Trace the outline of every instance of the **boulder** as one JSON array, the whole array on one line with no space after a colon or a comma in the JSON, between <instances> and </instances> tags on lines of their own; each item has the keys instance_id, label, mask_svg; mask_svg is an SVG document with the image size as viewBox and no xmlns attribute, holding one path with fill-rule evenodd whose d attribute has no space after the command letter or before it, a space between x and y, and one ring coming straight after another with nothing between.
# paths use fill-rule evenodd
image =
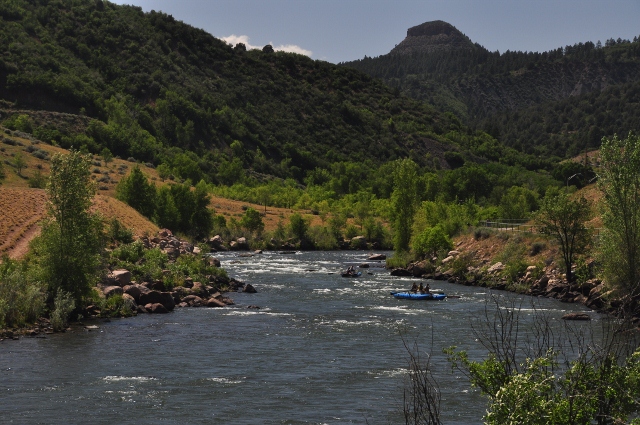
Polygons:
<instances>
[{"instance_id":1,"label":"boulder","mask_svg":"<svg viewBox=\"0 0 640 425\"><path fill-rule=\"evenodd\" d=\"M198 247L193 247L192 253L197 255L201 254L201 249Z\"/></svg>"},{"instance_id":2,"label":"boulder","mask_svg":"<svg viewBox=\"0 0 640 425\"><path fill-rule=\"evenodd\" d=\"M169 310L165 308L164 304L158 303L149 303L144 306L144 307L148 312L156 314L164 314L169 312Z\"/></svg>"},{"instance_id":3,"label":"boulder","mask_svg":"<svg viewBox=\"0 0 640 425\"><path fill-rule=\"evenodd\" d=\"M210 307L225 307L226 305L225 303L215 298L211 298L206 301L205 306Z\"/></svg>"},{"instance_id":4,"label":"boulder","mask_svg":"<svg viewBox=\"0 0 640 425\"><path fill-rule=\"evenodd\" d=\"M139 285L128 285L123 288L124 293L132 297L137 302L141 296L142 292Z\"/></svg>"},{"instance_id":5,"label":"boulder","mask_svg":"<svg viewBox=\"0 0 640 425\"><path fill-rule=\"evenodd\" d=\"M247 250L250 248L249 247L248 243L245 237L238 237L236 241L236 249L241 250Z\"/></svg>"},{"instance_id":6,"label":"boulder","mask_svg":"<svg viewBox=\"0 0 640 425\"><path fill-rule=\"evenodd\" d=\"M203 284L199 282L194 282L192 287L190 289L189 293L203 297L207 296L208 292Z\"/></svg>"},{"instance_id":7,"label":"boulder","mask_svg":"<svg viewBox=\"0 0 640 425\"><path fill-rule=\"evenodd\" d=\"M123 293L123 300L125 300L125 302L128 302L132 308L132 310L136 310L137 308L137 303L133 296L130 295L125 293L124 295Z\"/></svg>"},{"instance_id":8,"label":"boulder","mask_svg":"<svg viewBox=\"0 0 640 425\"><path fill-rule=\"evenodd\" d=\"M139 299L139 303L145 305L145 309L147 304L161 304L169 311L173 310L175 306L175 302L172 295L168 292L151 291L146 294L141 294Z\"/></svg>"},{"instance_id":9,"label":"boulder","mask_svg":"<svg viewBox=\"0 0 640 425\"><path fill-rule=\"evenodd\" d=\"M550 279L547 284L546 287L546 293L549 294L554 293L558 293L564 290L565 289L565 285L563 281L559 279Z\"/></svg>"},{"instance_id":10,"label":"boulder","mask_svg":"<svg viewBox=\"0 0 640 425\"><path fill-rule=\"evenodd\" d=\"M386 255L382 254L374 254L370 256L369 256L367 260L372 261L379 261L386 260Z\"/></svg>"},{"instance_id":11,"label":"boulder","mask_svg":"<svg viewBox=\"0 0 640 425\"><path fill-rule=\"evenodd\" d=\"M448 252L448 256L452 256L454 257L460 254L460 252L456 250L453 250Z\"/></svg>"},{"instance_id":12,"label":"boulder","mask_svg":"<svg viewBox=\"0 0 640 425\"><path fill-rule=\"evenodd\" d=\"M257 293L257 290L250 284L246 284L243 289L243 292L248 293Z\"/></svg>"},{"instance_id":13,"label":"boulder","mask_svg":"<svg viewBox=\"0 0 640 425\"><path fill-rule=\"evenodd\" d=\"M103 294L104 294L106 298L108 298L114 295L122 295L123 293L123 288L119 286L109 286L103 290Z\"/></svg>"},{"instance_id":14,"label":"boulder","mask_svg":"<svg viewBox=\"0 0 640 425\"><path fill-rule=\"evenodd\" d=\"M446 258L442 260L442 264L446 264L454 260L456 258L453 256L447 256Z\"/></svg>"},{"instance_id":15,"label":"boulder","mask_svg":"<svg viewBox=\"0 0 640 425\"><path fill-rule=\"evenodd\" d=\"M350 246L355 249L365 249L367 244L367 239L363 236L356 236L352 238L350 242Z\"/></svg>"},{"instance_id":16,"label":"boulder","mask_svg":"<svg viewBox=\"0 0 640 425\"><path fill-rule=\"evenodd\" d=\"M162 238L172 237L173 235L171 231L171 230L164 228L160 230L159 229L158 235L161 239Z\"/></svg>"},{"instance_id":17,"label":"boulder","mask_svg":"<svg viewBox=\"0 0 640 425\"><path fill-rule=\"evenodd\" d=\"M189 295L185 297L182 300L183 303L187 303L189 306L196 307L202 306L204 302L203 299L195 295Z\"/></svg>"},{"instance_id":18,"label":"boulder","mask_svg":"<svg viewBox=\"0 0 640 425\"><path fill-rule=\"evenodd\" d=\"M220 235L216 235L208 240L207 243L210 247L216 250L226 250L226 247L224 246L224 242L221 236Z\"/></svg>"},{"instance_id":19,"label":"boulder","mask_svg":"<svg viewBox=\"0 0 640 425\"><path fill-rule=\"evenodd\" d=\"M138 314L145 313L149 313L149 312L145 307L145 306L139 304L137 307L137 312Z\"/></svg>"},{"instance_id":20,"label":"boulder","mask_svg":"<svg viewBox=\"0 0 640 425\"><path fill-rule=\"evenodd\" d=\"M125 269L120 269L112 272L112 277L118 282L120 286L124 286L128 285L131 281L131 272Z\"/></svg>"},{"instance_id":21,"label":"boulder","mask_svg":"<svg viewBox=\"0 0 640 425\"><path fill-rule=\"evenodd\" d=\"M486 271L489 273L496 273L502 271L505 267L502 262L498 262L494 264Z\"/></svg>"},{"instance_id":22,"label":"boulder","mask_svg":"<svg viewBox=\"0 0 640 425\"><path fill-rule=\"evenodd\" d=\"M359 268L368 268L371 266L367 263L361 263L359 266Z\"/></svg>"},{"instance_id":23,"label":"boulder","mask_svg":"<svg viewBox=\"0 0 640 425\"><path fill-rule=\"evenodd\" d=\"M221 265L220 260L215 257L208 257L208 263L210 266L221 267Z\"/></svg>"},{"instance_id":24,"label":"boulder","mask_svg":"<svg viewBox=\"0 0 640 425\"><path fill-rule=\"evenodd\" d=\"M409 271L409 270L402 268L396 268L391 271L391 275L393 276L404 277L413 276L412 272Z\"/></svg>"},{"instance_id":25,"label":"boulder","mask_svg":"<svg viewBox=\"0 0 640 425\"><path fill-rule=\"evenodd\" d=\"M586 313L572 312L573 313L568 313L563 316L562 319L565 320L591 320L591 317L587 314Z\"/></svg>"}]
</instances>

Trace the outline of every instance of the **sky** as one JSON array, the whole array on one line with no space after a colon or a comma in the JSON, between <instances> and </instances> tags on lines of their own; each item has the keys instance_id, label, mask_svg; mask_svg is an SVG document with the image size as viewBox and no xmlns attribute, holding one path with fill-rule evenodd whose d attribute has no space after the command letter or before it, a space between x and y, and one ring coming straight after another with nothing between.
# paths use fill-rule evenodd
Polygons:
<instances>
[{"instance_id":1,"label":"sky","mask_svg":"<svg viewBox=\"0 0 640 425\"><path fill-rule=\"evenodd\" d=\"M581 42L622 38L631 40L640 34L640 0L116 0L112 3L138 5L146 12L153 10L165 12L186 23L205 30L214 36L232 43L243 42L249 47L261 48L269 43L277 50L293 51L313 58L335 63L382 55L387 53L405 38L408 28L428 21L443 20L453 25L473 41L492 51L546 51Z\"/></svg>"}]
</instances>

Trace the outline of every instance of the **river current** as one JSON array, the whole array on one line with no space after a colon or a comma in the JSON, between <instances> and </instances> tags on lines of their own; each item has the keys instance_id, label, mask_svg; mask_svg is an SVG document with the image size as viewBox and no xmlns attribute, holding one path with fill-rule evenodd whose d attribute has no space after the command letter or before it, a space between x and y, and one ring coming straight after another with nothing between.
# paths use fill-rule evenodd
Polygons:
<instances>
[{"instance_id":1,"label":"river current","mask_svg":"<svg viewBox=\"0 0 640 425\"><path fill-rule=\"evenodd\" d=\"M258 294L230 294L237 306L226 308L184 308L165 315L144 315L132 318L90 322L100 329L88 331L76 326L72 332L0 342L0 423L19 424L402 424L403 385L409 357L402 341L417 342L422 352L430 352L442 396L442 413L444 424L480 424L487 401L463 377L451 372L441 348L454 345L469 351L471 357L481 358L485 353L474 339L471 325L482 317L490 291L481 288L431 281L431 287L461 298L424 302L393 299L389 291L409 288L415 279L393 277L375 261L359 278L342 278L339 272L348 265L366 262L366 252L307 252L287 255L271 252L251 257L239 257L235 252L217 255L230 275L255 286ZM560 317L568 311L584 311L584 307L551 300L525 298L524 306L533 303L560 325ZM500 292L507 297L524 298ZM252 304L261 309L247 309Z\"/></svg>"}]
</instances>

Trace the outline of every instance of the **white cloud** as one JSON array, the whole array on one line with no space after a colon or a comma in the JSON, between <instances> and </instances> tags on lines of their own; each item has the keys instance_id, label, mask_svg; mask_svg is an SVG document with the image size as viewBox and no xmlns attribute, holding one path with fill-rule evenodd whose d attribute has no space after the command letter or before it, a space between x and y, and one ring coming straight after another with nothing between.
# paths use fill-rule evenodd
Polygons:
<instances>
[{"instance_id":1,"label":"white cloud","mask_svg":"<svg viewBox=\"0 0 640 425\"><path fill-rule=\"evenodd\" d=\"M274 50L277 51L281 51L300 54L303 55L310 57L312 56L312 51L304 49L299 46L290 44L287 45L273 46Z\"/></svg>"},{"instance_id":2,"label":"white cloud","mask_svg":"<svg viewBox=\"0 0 640 425\"><path fill-rule=\"evenodd\" d=\"M258 46L249 44L249 37L245 35L238 36L233 34L226 37L221 37L220 39L233 46L234 46L238 43L243 43L248 50L257 49L261 50L265 46ZM296 45L291 44L275 46L273 43L268 43L272 45L275 51L281 51L300 54L312 57L312 51L308 50Z\"/></svg>"}]
</instances>

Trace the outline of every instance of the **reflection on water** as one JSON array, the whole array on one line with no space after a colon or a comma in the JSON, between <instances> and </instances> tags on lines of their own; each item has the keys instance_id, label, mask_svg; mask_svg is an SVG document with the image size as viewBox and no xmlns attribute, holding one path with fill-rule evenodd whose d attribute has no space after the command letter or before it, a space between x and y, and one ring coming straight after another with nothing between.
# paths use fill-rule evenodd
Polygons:
<instances>
[{"instance_id":1,"label":"reflection on water","mask_svg":"<svg viewBox=\"0 0 640 425\"><path fill-rule=\"evenodd\" d=\"M401 335L408 341L418 341L422 350L431 351L442 393L444 418L446 424L479 424L485 408L483 399L462 377L451 374L441 349L455 344L477 358L484 354L474 339L470 323L483 315L488 290L432 281L431 286L461 298L435 302L396 300L388 292L409 287L414 279L392 277L381 267L364 268L362 278L344 279L338 274L348 264L360 264L366 256L361 252L324 252L286 255L271 253L241 259L231 252L218 256L231 276L255 285L258 294L231 294L237 306L223 309L180 309L171 314L98 322L99 332L77 331L41 339L25 339L0 343L0 415L3 423L70 423L264 424L404 424L401 412L403 382L408 362ZM582 307L536 298L536 309L543 309L556 323L566 311L583 311ZM245 308L250 304L261 306L259 310Z\"/></svg>"}]
</instances>

